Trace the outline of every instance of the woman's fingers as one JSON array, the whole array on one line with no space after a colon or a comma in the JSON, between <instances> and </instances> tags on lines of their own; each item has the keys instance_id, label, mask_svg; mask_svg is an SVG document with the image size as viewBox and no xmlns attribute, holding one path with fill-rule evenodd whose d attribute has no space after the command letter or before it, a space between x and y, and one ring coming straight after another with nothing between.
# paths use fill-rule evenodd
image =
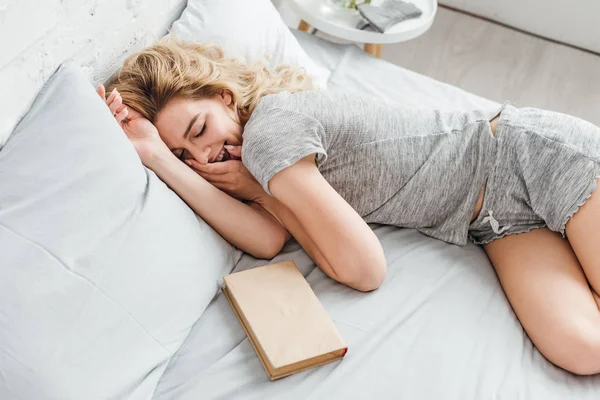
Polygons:
<instances>
[{"instance_id":1,"label":"woman's fingers","mask_svg":"<svg viewBox=\"0 0 600 400\"><path fill-rule=\"evenodd\" d=\"M109 108L112 114L114 115L117 113L117 109L122 105L122 99L120 95L118 93L110 104L109 102Z\"/></svg>"},{"instance_id":2,"label":"woman's fingers","mask_svg":"<svg viewBox=\"0 0 600 400\"><path fill-rule=\"evenodd\" d=\"M123 109L127 108L128 107L124 104L123 104L117 108L116 111L117 114L123 111Z\"/></svg>"},{"instance_id":3,"label":"woman's fingers","mask_svg":"<svg viewBox=\"0 0 600 400\"><path fill-rule=\"evenodd\" d=\"M206 169L202 169L204 166L196 161L197 160L189 159L184 161L192 170L210 182L224 182L228 181L228 177L224 174L218 174L207 172Z\"/></svg>"},{"instance_id":4,"label":"woman's fingers","mask_svg":"<svg viewBox=\"0 0 600 400\"><path fill-rule=\"evenodd\" d=\"M242 150L242 146L239 146L225 145L225 147L227 150L229 154L241 159Z\"/></svg>"},{"instance_id":5,"label":"woman's fingers","mask_svg":"<svg viewBox=\"0 0 600 400\"><path fill-rule=\"evenodd\" d=\"M196 160L190 159L188 159L184 161L187 165L196 171L204 172L204 170L202 168L202 164L198 163Z\"/></svg>"},{"instance_id":6,"label":"woman's fingers","mask_svg":"<svg viewBox=\"0 0 600 400\"><path fill-rule=\"evenodd\" d=\"M106 90L103 84L99 84L97 90L98 95L103 99L109 108L110 112L115 116L115 118L119 124L122 124L126 119L128 115L129 111L126 106L122 102L122 98L115 87L111 92L107 99L106 96Z\"/></svg>"},{"instance_id":7,"label":"woman's fingers","mask_svg":"<svg viewBox=\"0 0 600 400\"><path fill-rule=\"evenodd\" d=\"M116 89L115 87L111 92L106 100L106 102L109 106L119 94Z\"/></svg>"},{"instance_id":8,"label":"woman's fingers","mask_svg":"<svg viewBox=\"0 0 600 400\"><path fill-rule=\"evenodd\" d=\"M105 100L106 102L106 93L104 85L100 83L98 86L97 91L97 92L104 102Z\"/></svg>"},{"instance_id":9,"label":"woman's fingers","mask_svg":"<svg viewBox=\"0 0 600 400\"><path fill-rule=\"evenodd\" d=\"M195 160L189 158L190 164L188 164L195 169L202 172L210 174L225 174L229 173L234 172L233 165L231 164L235 161L230 160L226 161L210 163L205 164L201 164Z\"/></svg>"},{"instance_id":10,"label":"woman's fingers","mask_svg":"<svg viewBox=\"0 0 600 400\"><path fill-rule=\"evenodd\" d=\"M203 178L210 183L214 184L215 183L227 183L229 182L229 178L224 175L216 175L206 174L192 168L193 171L195 172Z\"/></svg>"},{"instance_id":11,"label":"woman's fingers","mask_svg":"<svg viewBox=\"0 0 600 400\"><path fill-rule=\"evenodd\" d=\"M198 162L194 159L186 159L188 160L183 161L189 166L196 171L200 173L211 175L215 172L210 168L210 164L202 164Z\"/></svg>"},{"instance_id":12,"label":"woman's fingers","mask_svg":"<svg viewBox=\"0 0 600 400\"><path fill-rule=\"evenodd\" d=\"M117 114L116 112L115 118L119 124L121 124L128 114L128 110L127 107L119 107L119 109L117 109ZM120 112L119 110L120 108Z\"/></svg>"}]
</instances>

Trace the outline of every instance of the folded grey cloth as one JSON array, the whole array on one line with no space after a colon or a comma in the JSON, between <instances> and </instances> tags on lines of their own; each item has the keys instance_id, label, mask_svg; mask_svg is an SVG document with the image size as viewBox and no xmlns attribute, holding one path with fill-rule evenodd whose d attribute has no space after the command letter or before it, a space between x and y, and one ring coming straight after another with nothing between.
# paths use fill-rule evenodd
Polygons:
<instances>
[{"instance_id":1,"label":"folded grey cloth","mask_svg":"<svg viewBox=\"0 0 600 400\"><path fill-rule=\"evenodd\" d=\"M369 26L375 30L382 33L397 23L407 19L416 18L422 15L422 11L413 4L400 0L386 0L379 6L373 6L369 4L362 4L358 5L358 10L364 19L357 26L358 29L363 29Z\"/></svg>"}]
</instances>

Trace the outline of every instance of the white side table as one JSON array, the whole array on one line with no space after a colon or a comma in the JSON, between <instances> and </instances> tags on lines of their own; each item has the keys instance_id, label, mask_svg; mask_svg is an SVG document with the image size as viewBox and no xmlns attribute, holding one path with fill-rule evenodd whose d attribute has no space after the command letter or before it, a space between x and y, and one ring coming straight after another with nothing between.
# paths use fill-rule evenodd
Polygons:
<instances>
[{"instance_id":1,"label":"white side table","mask_svg":"<svg viewBox=\"0 0 600 400\"><path fill-rule=\"evenodd\" d=\"M361 18L356 10L348 10L339 8L332 5L329 0L288 0L290 7L301 19L298 30L308 31L311 26L320 31L338 38L364 44L364 51L376 57L380 57L382 45L386 43L393 43L406 41L418 37L429 29L433 22L437 11L437 0L406 0L415 4L423 13L420 17L403 21L390 28L384 33L355 29ZM376 5L382 1L373 0L371 4Z\"/></svg>"}]
</instances>

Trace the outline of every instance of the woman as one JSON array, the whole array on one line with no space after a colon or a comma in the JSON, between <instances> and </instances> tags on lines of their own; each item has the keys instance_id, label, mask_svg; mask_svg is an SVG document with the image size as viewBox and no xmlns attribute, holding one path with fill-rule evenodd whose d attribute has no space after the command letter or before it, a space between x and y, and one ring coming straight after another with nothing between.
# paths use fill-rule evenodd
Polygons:
<instances>
[{"instance_id":1,"label":"woman","mask_svg":"<svg viewBox=\"0 0 600 400\"><path fill-rule=\"evenodd\" d=\"M504 104L498 111L444 112L391 105L369 97L313 91L303 73L284 66L270 72L262 65L225 58L219 48L166 40L127 59L105 103L134 145L143 163L176 191L190 207L231 243L258 258L273 258L292 235L327 276L363 292L378 288L385 278L386 262L382 248L367 221L414 228L427 235L463 246L469 239L484 248L519 319L538 349L552 362L577 374L600 373L600 254L595 249L600 240L600 197L593 192L600 172L600 129L590 123L562 114ZM105 99L103 86L98 93Z\"/></svg>"}]
</instances>

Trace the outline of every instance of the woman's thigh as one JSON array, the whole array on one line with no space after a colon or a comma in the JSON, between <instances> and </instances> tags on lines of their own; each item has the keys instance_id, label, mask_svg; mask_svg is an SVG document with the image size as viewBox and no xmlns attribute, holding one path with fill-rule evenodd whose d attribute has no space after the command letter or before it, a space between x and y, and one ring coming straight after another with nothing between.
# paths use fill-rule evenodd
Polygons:
<instances>
[{"instance_id":1,"label":"woman's thigh","mask_svg":"<svg viewBox=\"0 0 600 400\"><path fill-rule=\"evenodd\" d=\"M593 191L591 196L567 222L566 227L566 235L593 289L600 295L600 190ZM600 179L596 179L596 183L600 186Z\"/></svg>"},{"instance_id":2,"label":"woman's thigh","mask_svg":"<svg viewBox=\"0 0 600 400\"><path fill-rule=\"evenodd\" d=\"M548 360L565 369L578 374L591 374L600 372L600 313L583 271L568 241L546 227L515 235L509 235L485 245L484 248L495 269L504 290L516 314L525 330L537 348Z\"/></svg>"}]
</instances>

